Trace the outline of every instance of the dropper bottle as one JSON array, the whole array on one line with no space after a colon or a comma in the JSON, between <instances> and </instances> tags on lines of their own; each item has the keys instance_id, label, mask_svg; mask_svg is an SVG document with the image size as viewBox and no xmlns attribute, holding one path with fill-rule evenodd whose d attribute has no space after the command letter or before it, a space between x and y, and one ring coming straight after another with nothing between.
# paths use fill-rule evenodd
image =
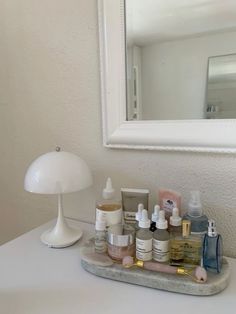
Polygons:
<instances>
[{"instance_id":1,"label":"dropper bottle","mask_svg":"<svg viewBox=\"0 0 236 314\"><path fill-rule=\"evenodd\" d=\"M156 223L159 217L160 207L159 205L155 205L153 211L152 215L152 219L150 220L152 220L150 228L150 231L154 232L156 229Z\"/></svg>"},{"instance_id":2,"label":"dropper bottle","mask_svg":"<svg viewBox=\"0 0 236 314\"><path fill-rule=\"evenodd\" d=\"M142 210L144 209L144 205L141 203L139 204L138 205L138 210L135 215L136 223L135 222L135 227L136 233L139 229L139 221L141 220L142 214Z\"/></svg>"},{"instance_id":3,"label":"dropper bottle","mask_svg":"<svg viewBox=\"0 0 236 314\"><path fill-rule=\"evenodd\" d=\"M142 212L141 218L139 222L139 229L136 234L136 258L139 260L146 261L150 261L152 258L152 243L153 233L149 230L150 226L150 219L148 219L148 213L146 209L143 209Z\"/></svg>"},{"instance_id":4,"label":"dropper bottle","mask_svg":"<svg viewBox=\"0 0 236 314\"><path fill-rule=\"evenodd\" d=\"M191 234L203 236L207 231L208 229L208 218L207 216L203 214L202 206L200 198L200 192L198 191L191 191L191 198L188 205L188 209L187 213L183 216L183 220L187 220L191 221Z\"/></svg>"},{"instance_id":5,"label":"dropper bottle","mask_svg":"<svg viewBox=\"0 0 236 314\"><path fill-rule=\"evenodd\" d=\"M156 223L156 230L153 234L153 259L158 262L168 262L169 260L169 244L170 236L168 231L167 230L168 224L166 219L165 218L165 212L166 211L162 210L159 213L159 218L157 222Z\"/></svg>"},{"instance_id":6,"label":"dropper bottle","mask_svg":"<svg viewBox=\"0 0 236 314\"><path fill-rule=\"evenodd\" d=\"M106 225L107 227L111 225L122 223L122 209L121 202L117 200L114 198L115 192L114 188L113 188L111 179L112 178L108 177L106 183L106 185L102 192L102 195L103 199L99 201L97 201L96 206L96 220L101 220L101 219L106 221Z\"/></svg>"},{"instance_id":7,"label":"dropper bottle","mask_svg":"<svg viewBox=\"0 0 236 314\"><path fill-rule=\"evenodd\" d=\"M179 215L179 210L176 206L172 211L172 216L170 216L169 228L170 236L172 237L181 236L182 234L182 219Z\"/></svg>"}]
</instances>

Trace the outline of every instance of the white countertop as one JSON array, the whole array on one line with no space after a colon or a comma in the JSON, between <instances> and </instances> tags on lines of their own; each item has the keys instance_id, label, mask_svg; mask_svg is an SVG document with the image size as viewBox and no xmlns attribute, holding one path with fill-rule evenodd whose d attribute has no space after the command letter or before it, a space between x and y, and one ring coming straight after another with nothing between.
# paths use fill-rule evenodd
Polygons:
<instances>
[{"instance_id":1,"label":"white countertop","mask_svg":"<svg viewBox=\"0 0 236 314\"><path fill-rule=\"evenodd\" d=\"M93 230L93 225L71 221L72 225L79 225L84 231L83 239L73 246L62 249L55 249L49 248L42 244L39 238L42 232L52 225L52 221L37 228L0 247L0 314L88 314L123 314L133 313L138 314L155 313L170 314L197 314L201 313L205 314L236 314L236 260L229 259L232 274L229 286L220 294L208 297L199 297L172 293L123 283L97 277L87 272L81 267L79 249L84 241L90 237Z\"/></svg>"}]
</instances>

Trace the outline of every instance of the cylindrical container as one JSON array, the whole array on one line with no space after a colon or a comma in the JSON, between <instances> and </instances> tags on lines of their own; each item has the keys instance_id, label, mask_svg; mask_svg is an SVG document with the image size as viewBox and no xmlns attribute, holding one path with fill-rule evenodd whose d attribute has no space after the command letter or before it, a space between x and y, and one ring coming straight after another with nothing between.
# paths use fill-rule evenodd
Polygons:
<instances>
[{"instance_id":1,"label":"cylindrical container","mask_svg":"<svg viewBox=\"0 0 236 314\"><path fill-rule=\"evenodd\" d=\"M117 202L119 201L107 200L102 200L101 202L97 202L96 205L96 219L102 219L106 221L106 226L109 227L109 226L118 224L122 223L122 217L123 215L121 203Z\"/></svg>"},{"instance_id":2,"label":"cylindrical container","mask_svg":"<svg viewBox=\"0 0 236 314\"><path fill-rule=\"evenodd\" d=\"M108 255L113 259L118 261L122 261L122 259L126 256L134 256L135 254L135 230L133 226L124 224L116 224L118 225L113 225L108 228L107 240L108 244Z\"/></svg>"},{"instance_id":3,"label":"cylindrical container","mask_svg":"<svg viewBox=\"0 0 236 314\"><path fill-rule=\"evenodd\" d=\"M109 226L122 223L123 216L122 205L121 207L121 202L114 199L115 190L113 189L112 184L111 178L108 178L106 182L106 186L103 190L102 194L103 198L102 200L97 202L96 205L96 220L105 220L106 222L106 226L109 227Z\"/></svg>"}]
</instances>

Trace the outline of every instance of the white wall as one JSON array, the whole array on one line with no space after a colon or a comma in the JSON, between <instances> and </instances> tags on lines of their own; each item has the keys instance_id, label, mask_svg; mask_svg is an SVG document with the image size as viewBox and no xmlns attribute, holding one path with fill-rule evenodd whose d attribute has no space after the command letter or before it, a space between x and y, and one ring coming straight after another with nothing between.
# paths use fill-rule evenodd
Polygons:
<instances>
[{"instance_id":1,"label":"white wall","mask_svg":"<svg viewBox=\"0 0 236 314\"><path fill-rule=\"evenodd\" d=\"M182 192L185 206L190 189L200 189L203 203L206 213L216 218L225 241L225 253L236 256L236 196L235 192L236 182L236 160L235 156L204 154L117 150L106 149L102 146L100 102L97 13L97 0L69 0L65 1L47 0L29 0L15 1L1 0L0 5L0 36L1 40L0 77L1 92L0 97L0 134L1 138L0 163L0 237L2 242L10 239L46 221L55 215L56 199L28 193L23 191L23 182L25 171L31 160L43 153L54 149L54 145L61 145L64 149L78 154L87 161L93 172L94 178L94 186L86 191L65 196L65 211L68 216L94 221L94 198L98 197L106 177L111 176L117 189L121 186L151 188L151 205L157 200L157 191L159 187L168 187Z\"/></svg>"},{"instance_id":2,"label":"white wall","mask_svg":"<svg viewBox=\"0 0 236 314\"><path fill-rule=\"evenodd\" d=\"M199 119L204 117L204 109L206 90L207 68L208 57L212 56L228 54L236 52L236 32L231 32L179 40L144 46L142 49L142 75L143 119L153 119L154 116L157 119Z\"/></svg>"}]
</instances>

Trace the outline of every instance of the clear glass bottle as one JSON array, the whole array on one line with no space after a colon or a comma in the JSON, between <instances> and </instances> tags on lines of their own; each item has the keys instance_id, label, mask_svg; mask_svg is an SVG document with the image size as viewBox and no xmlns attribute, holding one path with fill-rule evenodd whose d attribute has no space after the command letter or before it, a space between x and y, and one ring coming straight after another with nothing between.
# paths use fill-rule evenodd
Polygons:
<instances>
[{"instance_id":1,"label":"clear glass bottle","mask_svg":"<svg viewBox=\"0 0 236 314\"><path fill-rule=\"evenodd\" d=\"M200 265L201 261L202 241L201 237L195 235L191 235L190 233L191 227L191 222L187 220L183 220L182 223L182 236L174 237L176 238L171 239L170 244L170 264L173 265L183 265L187 264L192 265Z\"/></svg>"},{"instance_id":2,"label":"clear glass bottle","mask_svg":"<svg viewBox=\"0 0 236 314\"><path fill-rule=\"evenodd\" d=\"M204 236L203 245L203 265L205 269L214 272L220 273L222 267L223 251L223 243L221 235L217 233L215 221L213 220L209 220L208 225L208 233Z\"/></svg>"},{"instance_id":3,"label":"clear glass bottle","mask_svg":"<svg viewBox=\"0 0 236 314\"><path fill-rule=\"evenodd\" d=\"M148 261L152 260L152 243L153 233L149 230L150 226L150 221L148 218L148 213L146 209L143 209L141 218L139 222L139 229L136 234L136 258L143 261Z\"/></svg>"},{"instance_id":4,"label":"clear glass bottle","mask_svg":"<svg viewBox=\"0 0 236 314\"><path fill-rule=\"evenodd\" d=\"M159 217L160 207L159 205L155 205L153 211L152 215L152 219L150 220L152 220L150 228L150 231L154 232L156 229L156 223Z\"/></svg>"},{"instance_id":5,"label":"clear glass bottle","mask_svg":"<svg viewBox=\"0 0 236 314\"><path fill-rule=\"evenodd\" d=\"M106 233L106 221L104 220L96 220L95 227L95 251L98 253L105 253L107 250Z\"/></svg>"},{"instance_id":6,"label":"clear glass bottle","mask_svg":"<svg viewBox=\"0 0 236 314\"><path fill-rule=\"evenodd\" d=\"M168 231L167 230L168 224L166 219L165 218L165 212L166 211L162 210L159 213L159 218L156 223L156 229L153 234L153 259L158 262L168 262L169 260L169 244L170 236Z\"/></svg>"},{"instance_id":7,"label":"clear glass bottle","mask_svg":"<svg viewBox=\"0 0 236 314\"><path fill-rule=\"evenodd\" d=\"M203 214L202 205L200 199L200 192L198 191L191 191L191 198L188 205L188 211L183 217L184 220L188 220L191 221L191 234L199 235L203 237L206 232L207 232L208 224L208 218L207 216Z\"/></svg>"}]
</instances>

